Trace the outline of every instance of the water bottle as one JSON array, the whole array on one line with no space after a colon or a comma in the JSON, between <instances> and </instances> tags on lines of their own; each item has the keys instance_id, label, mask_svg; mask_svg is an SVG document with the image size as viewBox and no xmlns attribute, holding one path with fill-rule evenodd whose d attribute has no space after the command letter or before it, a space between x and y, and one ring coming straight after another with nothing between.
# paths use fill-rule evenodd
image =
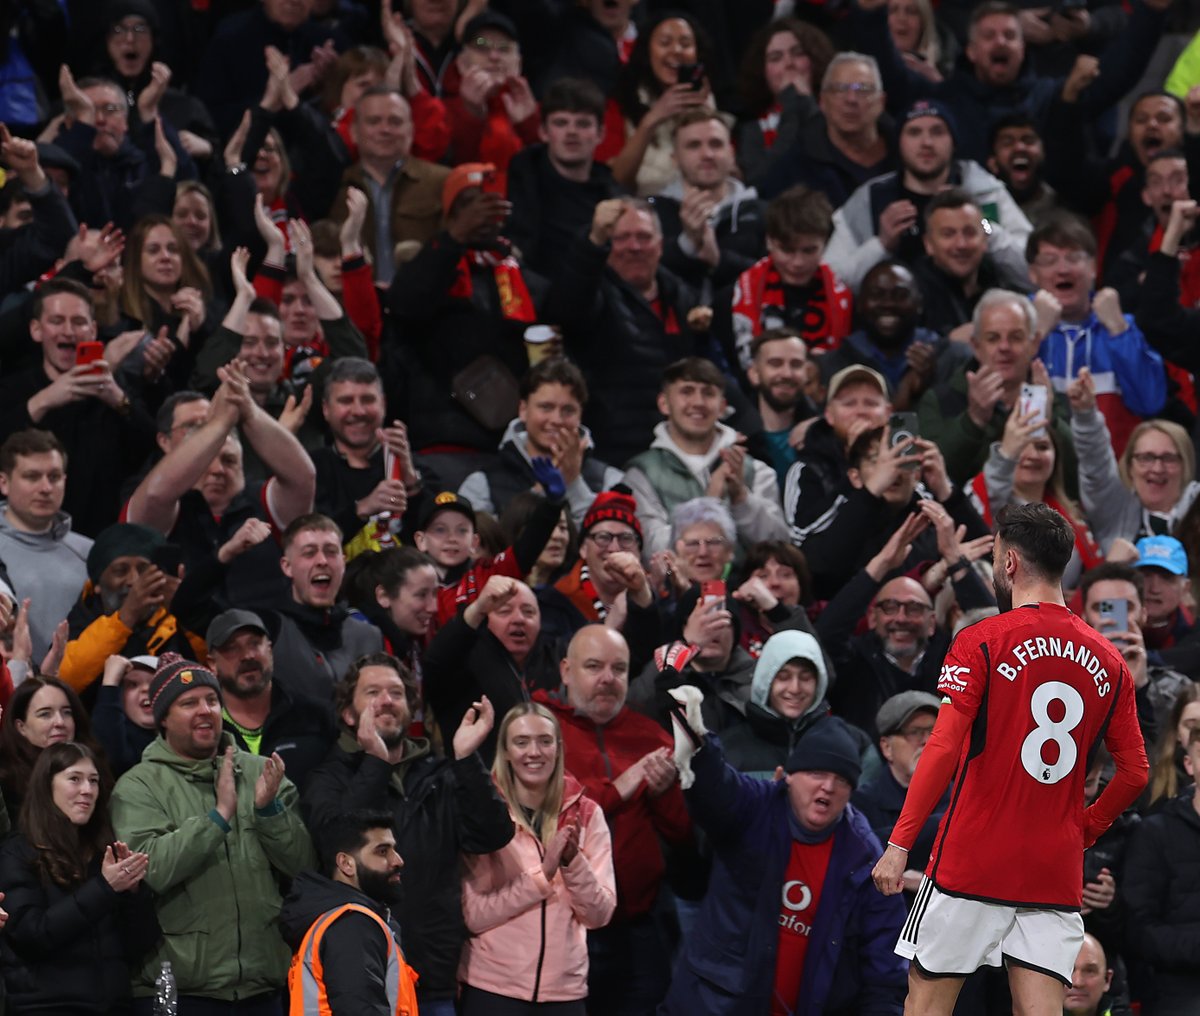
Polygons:
<instances>
[{"instance_id":1,"label":"water bottle","mask_svg":"<svg viewBox=\"0 0 1200 1016\"><path fill-rule=\"evenodd\" d=\"M163 961L161 971L155 983L155 990L153 1012L155 1016L178 1016L178 1007L176 983L170 961Z\"/></svg>"}]
</instances>

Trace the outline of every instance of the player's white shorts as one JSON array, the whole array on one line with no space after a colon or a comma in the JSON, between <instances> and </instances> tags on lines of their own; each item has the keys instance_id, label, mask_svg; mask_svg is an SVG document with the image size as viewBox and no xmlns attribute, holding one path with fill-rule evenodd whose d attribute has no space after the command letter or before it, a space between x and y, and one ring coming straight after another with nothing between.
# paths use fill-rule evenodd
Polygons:
<instances>
[{"instance_id":1,"label":"player's white shorts","mask_svg":"<svg viewBox=\"0 0 1200 1016\"><path fill-rule=\"evenodd\" d=\"M1025 909L951 896L940 891L927 876L922 881L894 952L916 963L922 972L932 976L966 976L984 965L998 967L1007 962L1043 972L1070 985L1075 961L1082 944L1084 929L1080 913L1041 909Z\"/></svg>"}]
</instances>

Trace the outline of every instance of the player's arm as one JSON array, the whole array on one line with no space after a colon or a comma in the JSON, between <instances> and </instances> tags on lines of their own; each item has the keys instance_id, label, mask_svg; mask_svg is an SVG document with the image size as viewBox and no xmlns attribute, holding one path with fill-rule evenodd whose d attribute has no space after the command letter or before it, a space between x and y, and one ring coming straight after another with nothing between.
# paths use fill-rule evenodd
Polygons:
<instances>
[{"instance_id":1,"label":"player's arm","mask_svg":"<svg viewBox=\"0 0 1200 1016\"><path fill-rule=\"evenodd\" d=\"M1117 701L1105 735L1105 744L1113 758L1116 769L1114 776L1097 799L1084 813L1084 847L1090 847L1096 840L1137 798L1147 783L1149 768L1144 742L1136 712L1133 681L1127 669L1123 665L1117 684Z\"/></svg>"},{"instance_id":2,"label":"player's arm","mask_svg":"<svg viewBox=\"0 0 1200 1016\"><path fill-rule=\"evenodd\" d=\"M933 731L907 793L903 810L889 838L885 852L873 871L873 878L880 891L888 896L900 892L903 886L903 874L907 867L908 851L952 779L966 739L979 707L987 677L986 660L979 649L957 641L947 655L938 684L938 691L945 697Z\"/></svg>"}]
</instances>

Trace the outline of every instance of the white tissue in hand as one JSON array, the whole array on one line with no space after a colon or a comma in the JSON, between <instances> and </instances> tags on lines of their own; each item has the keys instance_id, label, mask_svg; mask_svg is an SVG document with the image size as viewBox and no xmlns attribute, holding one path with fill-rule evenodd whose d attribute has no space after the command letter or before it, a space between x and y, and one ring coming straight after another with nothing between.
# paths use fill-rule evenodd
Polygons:
<instances>
[{"instance_id":1,"label":"white tissue in hand","mask_svg":"<svg viewBox=\"0 0 1200 1016\"><path fill-rule=\"evenodd\" d=\"M690 766L690 760L698 749L692 737L692 733L699 739L709 732L704 723L701 711L702 693L697 687L690 685L683 685L668 691L672 698L683 707L691 733L683 727L678 717L672 712L672 723L674 738L674 761L679 773L681 787L686 790L694 783L694 775Z\"/></svg>"}]
</instances>

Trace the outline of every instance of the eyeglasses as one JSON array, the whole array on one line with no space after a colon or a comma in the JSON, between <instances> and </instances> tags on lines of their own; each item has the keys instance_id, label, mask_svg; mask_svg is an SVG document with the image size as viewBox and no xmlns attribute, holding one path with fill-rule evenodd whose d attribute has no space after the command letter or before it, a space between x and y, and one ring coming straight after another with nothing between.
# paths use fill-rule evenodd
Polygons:
<instances>
[{"instance_id":1,"label":"eyeglasses","mask_svg":"<svg viewBox=\"0 0 1200 1016\"><path fill-rule=\"evenodd\" d=\"M902 612L907 617L913 619L921 618L931 611L932 607L922 603L913 601L903 602L892 599L877 601L875 607L885 616L894 616Z\"/></svg>"},{"instance_id":2,"label":"eyeglasses","mask_svg":"<svg viewBox=\"0 0 1200 1016\"><path fill-rule=\"evenodd\" d=\"M911 726L894 732L893 736L899 736L904 738L911 743L919 743L929 738L933 731L934 725L920 725L918 726Z\"/></svg>"},{"instance_id":3,"label":"eyeglasses","mask_svg":"<svg viewBox=\"0 0 1200 1016\"><path fill-rule=\"evenodd\" d=\"M1083 250L1074 250L1062 255L1040 254L1034 259L1033 263L1036 267L1047 269L1056 267L1062 262L1074 266L1081 264L1091 256Z\"/></svg>"},{"instance_id":4,"label":"eyeglasses","mask_svg":"<svg viewBox=\"0 0 1200 1016\"><path fill-rule=\"evenodd\" d=\"M149 25L144 22L140 21L132 24L115 24L108 30L111 37L134 36L141 36L146 35L149 31Z\"/></svg>"},{"instance_id":5,"label":"eyeglasses","mask_svg":"<svg viewBox=\"0 0 1200 1016\"><path fill-rule=\"evenodd\" d=\"M1167 469L1176 469L1182 465L1182 456L1176 452L1158 454L1147 452L1131 454L1132 461L1140 467L1147 468L1157 464Z\"/></svg>"},{"instance_id":6,"label":"eyeglasses","mask_svg":"<svg viewBox=\"0 0 1200 1016\"><path fill-rule=\"evenodd\" d=\"M600 549L604 550L610 547L615 540L622 550L631 550L637 546L637 534L632 532L622 533L602 532L589 532L586 537L591 539Z\"/></svg>"},{"instance_id":7,"label":"eyeglasses","mask_svg":"<svg viewBox=\"0 0 1200 1016\"><path fill-rule=\"evenodd\" d=\"M101 112L108 116L122 116L126 115L128 111L128 107L124 104L110 103L98 104L95 108L97 112Z\"/></svg>"},{"instance_id":8,"label":"eyeglasses","mask_svg":"<svg viewBox=\"0 0 1200 1016\"><path fill-rule=\"evenodd\" d=\"M872 84L853 82L848 83L832 83L824 86L823 91L839 95L852 94L867 97L873 96L879 91L878 87Z\"/></svg>"},{"instance_id":9,"label":"eyeglasses","mask_svg":"<svg viewBox=\"0 0 1200 1016\"><path fill-rule=\"evenodd\" d=\"M491 50L503 55L510 55L516 53L518 49L517 43L510 41L498 42L490 40L484 37L478 37L469 41L468 45L475 49L485 51Z\"/></svg>"},{"instance_id":10,"label":"eyeglasses","mask_svg":"<svg viewBox=\"0 0 1200 1016\"><path fill-rule=\"evenodd\" d=\"M727 541L723 538L710 538L705 540L695 539L683 540L682 545L685 551L692 553L698 552L702 547L711 552L719 552L727 546Z\"/></svg>"}]
</instances>

